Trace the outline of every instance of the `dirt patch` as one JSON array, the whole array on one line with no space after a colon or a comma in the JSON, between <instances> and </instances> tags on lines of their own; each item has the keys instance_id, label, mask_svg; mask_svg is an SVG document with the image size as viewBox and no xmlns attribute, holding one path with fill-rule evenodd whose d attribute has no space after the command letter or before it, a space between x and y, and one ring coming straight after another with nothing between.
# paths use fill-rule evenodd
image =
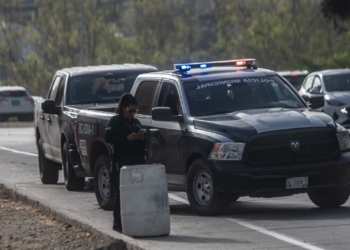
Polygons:
<instances>
[{"instance_id":1,"label":"dirt patch","mask_svg":"<svg viewBox=\"0 0 350 250\"><path fill-rule=\"evenodd\" d=\"M21 250L28 249L81 249L94 249L103 248L111 242L105 242L105 239L96 235L90 233L74 226L58 221L54 218L49 217L39 210L33 208L20 202L16 202L10 199L0 189L0 249L17 249Z\"/></svg>"}]
</instances>

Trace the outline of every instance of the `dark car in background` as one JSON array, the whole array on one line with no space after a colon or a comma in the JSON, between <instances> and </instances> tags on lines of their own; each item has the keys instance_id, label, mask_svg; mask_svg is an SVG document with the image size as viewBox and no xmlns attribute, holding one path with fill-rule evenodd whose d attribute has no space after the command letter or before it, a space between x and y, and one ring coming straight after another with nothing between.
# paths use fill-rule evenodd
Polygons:
<instances>
[{"instance_id":1,"label":"dark car in background","mask_svg":"<svg viewBox=\"0 0 350 250\"><path fill-rule=\"evenodd\" d=\"M26 90L24 87L16 86L0 86L0 121L8 121L9 118L16 117L17 120L24 121L32 121L34 118L34 100L30 94Z\"/></svg>"},{"instance_id":2,"label":"dark car in background","mask_svg":"<svg viewBox=\"0 0 350 250\"><path fill-rule=\"evenodd\" d=\"M304 80L309 73L307 70L301 70L303 71L297 70L299 71L278 71L277 73L283 77L289 82L291 83L293 87L297 90L299 90Z\"/></svg>"},{"instance_id":3,"label":"dark car in background","mask_svg":"<svg viewBox=\"0 0 350 250\"><path fill-rule=\"evenodd\" d=\"M300 90L299 89L299 93L306 101L312 96L323 95L325 99L325 103L323 108L320 109L333 118L334 121L343 126L350 129L350 69L334 69L332 70L327 70L315 72L311 73L305 80Z\"/></svg>"}]
</instances>

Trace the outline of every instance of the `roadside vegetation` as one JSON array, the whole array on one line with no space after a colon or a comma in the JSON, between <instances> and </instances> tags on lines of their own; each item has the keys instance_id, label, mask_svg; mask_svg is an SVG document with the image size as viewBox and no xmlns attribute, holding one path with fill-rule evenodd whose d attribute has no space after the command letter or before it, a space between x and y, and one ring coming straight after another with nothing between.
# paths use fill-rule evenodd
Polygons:
<instances>
[{"instance_id":1,"label":"roadside vegetation","mask_svg":"<svg viewBox=\"0 0 350 250\"><path fill-rule=\"evenodd\" d=\"M218 60L227 60L237 58L257 58L257 66L274 70L292 70L305 69L310 71L332 68L343 68L350 65L350 40L349 19L346 11L349 5L344 4L339 7L336 0L267 0L263 1L245 0L213 0L207 9L198 8L197 1L172 0L168 1L158 0L85 0L81 11L81 0L35 0L39 7L28 20L21 15L21 0L0 0L0 67L6 76L1 84L19 85L25 87L31 94L44 96L50 84L53 72L61 68L83 65L93 65L129 62L151 64L161 69L171 69L173 63ZM84 59L82 63L81 55L81 13L84 13L84 41ZM339 1L343 3L350 1Z\"/></svg>"}]
</instances>

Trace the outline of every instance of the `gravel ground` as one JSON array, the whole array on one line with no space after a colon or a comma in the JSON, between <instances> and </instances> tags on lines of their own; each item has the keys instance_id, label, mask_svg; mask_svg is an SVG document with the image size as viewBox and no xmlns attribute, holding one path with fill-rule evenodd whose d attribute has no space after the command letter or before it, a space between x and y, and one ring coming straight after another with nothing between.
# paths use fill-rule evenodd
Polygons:
<instances>
[{"instance_id":1,"label":"gravel ground","mask_svg":"<svg viewBox=\"0 0 350 250\"><path fill-rule=\"evenodd\" d=\"M26 249L52 249L56 250L77 249L102 249L109 244L102 238L69 224L63 223L47 216L40 211L30 206L26 205L21 202L17 202L10 200L0 189L0 249L18 249L22 250Z\"/></svg>"}]
</instances>

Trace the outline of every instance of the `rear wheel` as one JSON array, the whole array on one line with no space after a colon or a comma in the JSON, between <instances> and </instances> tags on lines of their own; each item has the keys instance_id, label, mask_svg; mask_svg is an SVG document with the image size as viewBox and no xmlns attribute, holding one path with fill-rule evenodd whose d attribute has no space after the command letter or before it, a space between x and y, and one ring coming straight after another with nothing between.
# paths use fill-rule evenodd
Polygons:
<instances>
[{"instance_id":1,"label":"rear wheel","mask_svg":"<svg viewBox=\"0 0 350 250\"><path fill-rule=\"evenodd\" d=\"M74 169L69 160L68 148L68 144L69 143L65 142L62 149L62 160L64 176L65 184L67 190L72 191L78 191L83 189L85 185L85 178L83 177L78 177L75 172Z\"/></svg>"},{"instance_id":2,"label":"rear wheel","mask_svg":"<svg viewBox=\"0 0 350 250\"><path fill-rule=\"evenodd\" d=\"M110 159L109 155L101 155L96 162L94 172L94 179L93 183L94 183L95 194L98 202L101 208L105 210L113 210L114 188L113 190L111 181L110 172Z\"/></svg>"},{"instance_id":3,"label":"rear wheel","mask_svg":"<svg viewBox=\"0 0 350 250\"><path fill-rule=\"evenodd\" d=\"M43 184L56 184L58 180L59 176L59 170L61 165L57 163L47 159L45 157L42 146L42 142L41 137L38 141L38 154L40 178Z\"/></svg>"},{"instance_id":4,"label":"rear wheel","mask_svg":"<svg viewBox=\"0 0 350 250\"><path fill-rule=\"evenodd\" d=\"M311 201L316 205L320 207L328 208L333 207L338 207L342 205L348 200L349 196L349 190L347 189L330 189L332 190L312 191L308 192L308 195Z\"/></svg>"},{"instance_id":5,"label":"rear wheel","mask_svg":"<svg viewBox=\"0 0 350 250\"><path fill-rule=\"evenodd\" d=\"M233 198L224 193L218 191L214 189L213 182L213 175L209 168L207 161L202 158L198 158L191 165L187 177L187 194L190 205L193 211L200 215L204 215L205 216L221 214L225 212L228 208Z\"/></svg>"}]
</instances>

